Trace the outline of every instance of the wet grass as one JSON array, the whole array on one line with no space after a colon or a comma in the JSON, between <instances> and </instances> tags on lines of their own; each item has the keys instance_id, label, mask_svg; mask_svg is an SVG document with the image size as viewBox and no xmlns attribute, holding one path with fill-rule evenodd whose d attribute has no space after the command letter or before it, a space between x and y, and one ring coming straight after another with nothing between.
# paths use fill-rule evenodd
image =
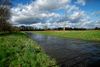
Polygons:
<instances>
[{"instance_id":1,"label":"wet grass","mask_svg":"<svg viewBox=\"0 0 100 67\"><path fill-rule=\"evenodd\" d=\"M46 55L40 47L41 46L38 46L36 42L28 38L25 33L12 33L8 34L9 33L5 34L0 34L0 67L57 67L55 60L50 58L50 57Z\"/></svg>"},{"instance_id":2,"label":"wet grass","mask_svg":"<svg viewBox=\"0 0 100 67\"><path fill-rule=\"evenodd\" d=\"M47 35L50 35L55 36L68 38L72 38L85 40L96 41L100 41L100 31L98 30L89 30L85 31L36 31L32 33L35 33Z\"/></svg>"}]
</instances>

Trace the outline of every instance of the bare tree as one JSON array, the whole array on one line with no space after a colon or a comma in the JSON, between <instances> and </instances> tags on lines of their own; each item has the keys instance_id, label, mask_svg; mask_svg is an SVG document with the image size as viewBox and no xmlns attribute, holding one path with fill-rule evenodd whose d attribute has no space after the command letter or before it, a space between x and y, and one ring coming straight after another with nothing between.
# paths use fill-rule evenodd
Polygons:
<instances>
[{"instance_id":1,"label":"bare tree","mask_svg":"<svg viewBox=\"0 0 100 67\"><path fill-rule=\"evenodd\" d=\"M46 23L44 26L45 31L46 30L48 30L48 25Z\"/></svg>"},{"instance_id":2,"label":"bare tree","mask_svg":"<svg viewBox=\"0 0 100 67\"><path fill-rule=\"evenodd\" d=\"M66 24L66 23L63 23L63 29L65 32Z\"/></svg>"},{"instance_id":3,"label":"bare tree","mask_svg":"<svg viewBox=\"0 0 100 67\"><path fill-rule=\"evenodd\" d=\"M11 25L8 21L10 18L10 4L11 6L10 0L0 0L0 31L11 31Z\"/></svg>"}]
</instances>

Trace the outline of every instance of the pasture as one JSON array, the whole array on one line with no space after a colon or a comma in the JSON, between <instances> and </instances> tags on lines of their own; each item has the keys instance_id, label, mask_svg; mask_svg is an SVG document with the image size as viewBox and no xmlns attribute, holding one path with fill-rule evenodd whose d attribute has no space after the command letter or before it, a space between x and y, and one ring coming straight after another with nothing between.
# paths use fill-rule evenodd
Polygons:
<instances>
[{"instance_id":1,"label":"pasture","mask_svg":"<svg viewBox=\"0 0 100 67\"><path fill-rule=\"evenodd\" d=\"M48 35L60 37L69 38L79 39L86 40L96 41L100 41L100 31L98 30L89 30L85 31L36 31L32 33L44 34L42 35Z\"/></svg>"}]
</instances>

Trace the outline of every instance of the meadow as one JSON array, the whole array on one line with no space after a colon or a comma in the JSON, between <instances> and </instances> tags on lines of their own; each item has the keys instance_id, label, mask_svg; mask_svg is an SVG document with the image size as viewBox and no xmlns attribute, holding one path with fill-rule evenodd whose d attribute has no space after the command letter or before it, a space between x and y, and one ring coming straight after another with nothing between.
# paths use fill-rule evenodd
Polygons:
<instances>
[{"instance_id":1,"label":"meadow","mask_svg":"<svg viewBox=\"0 0 100 67\"><path fill-rule=\"evenodd\" d=\"M29 37L25 35L27 34L21 32L21 33L4 34L0 34L0 67L57 67L55 60L50 58L51 57L47 56L40 46L34 41L29 38L27 38Z\"/></svg>"},{"instance_id":2,"label":"meadow","mask_svg":"<svg viewBox=\"0 0 100 67\"><path fill-rule=\"evenodd\" d=\"M67 38L80 39L85 40L96 41L100 41L100 30L87 30L85 31L36 31L32 33L34 33L46 35L56 36L59 37Z\"/></svg>"}]
</instances>

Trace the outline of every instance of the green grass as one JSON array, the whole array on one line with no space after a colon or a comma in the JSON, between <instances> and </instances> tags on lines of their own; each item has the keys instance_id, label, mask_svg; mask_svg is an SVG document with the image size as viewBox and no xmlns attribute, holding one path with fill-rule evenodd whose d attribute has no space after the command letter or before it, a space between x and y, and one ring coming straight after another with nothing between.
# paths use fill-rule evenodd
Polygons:
<instances>
[{"instance_id":1,"label":"green grass","mask_svg":"<svg viewBox=\"0 0 100 67\"><path fill-rule=\"evenodd\" d=\"M100 41L100 31L98 30L89 30L85 31L37 31L32 33L35 33L47 35L50 35L55 36L69 38L73 38L78 39L87 40Z\"/></svg>"},{"instance_id":2,"label":"green grass","mask_svg":"<svg viewBox=\"0 0 100 67\"><path fill-rule=\"evenodd\" d=\"M14 33L12 34L0 34L0 67L57 67L55 60L50 58L51 57L47 56L37 44L35 41L33 41L27 37L25 33ZM55 66L52 66L53 65Z\"/></svg>"}]
</instances>

